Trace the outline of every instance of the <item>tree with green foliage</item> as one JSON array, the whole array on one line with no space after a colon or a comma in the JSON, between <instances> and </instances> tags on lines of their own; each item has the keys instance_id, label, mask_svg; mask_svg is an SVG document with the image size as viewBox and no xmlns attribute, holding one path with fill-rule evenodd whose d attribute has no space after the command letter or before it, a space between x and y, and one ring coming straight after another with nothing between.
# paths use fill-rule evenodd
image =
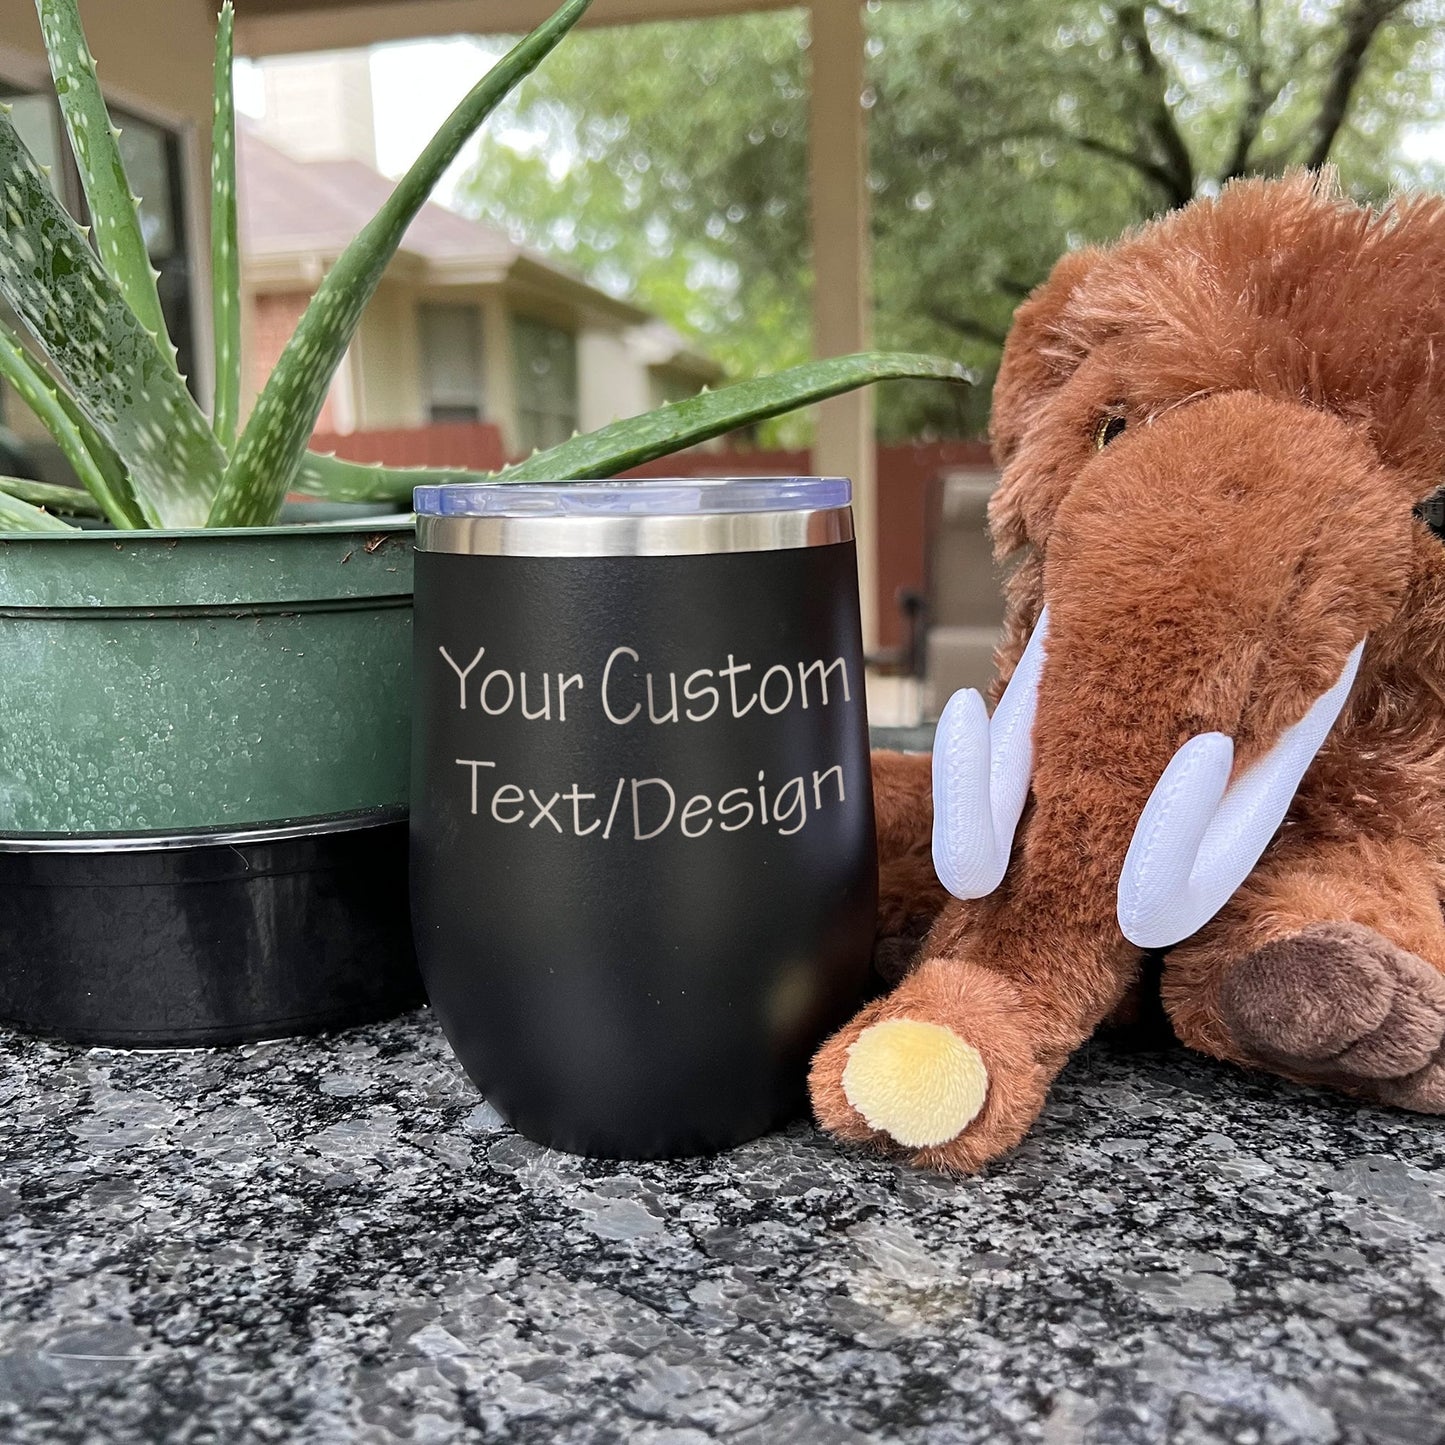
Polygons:
<instances>
[{"instance_id":1,"label":"tree with green foliage","mask_svg":"<svg viewBox=\"0 0 1445 1445\"><path fill-rule=\"evenodd\" d=\"M1066 248L1104 239L1239 176L1334 164L1352 195L1378 199L1396 185L1432 184L1438 172L1404 145L1410 129L1439 121L1443 105L1433 73L1445 30L1444 0L949 0L884 1L870 13L868 51L877 343L951 353L989 373L1015 306ZM798 361L810 342L807 176L807 17L787 13L587 32L517 94L503 123L492 132L462 193L472 210L666 318L741 375ZM944 395L901 383L880 392L880 431L893 436L978 430L987 393Z\"/></svg>"}]
</instances>

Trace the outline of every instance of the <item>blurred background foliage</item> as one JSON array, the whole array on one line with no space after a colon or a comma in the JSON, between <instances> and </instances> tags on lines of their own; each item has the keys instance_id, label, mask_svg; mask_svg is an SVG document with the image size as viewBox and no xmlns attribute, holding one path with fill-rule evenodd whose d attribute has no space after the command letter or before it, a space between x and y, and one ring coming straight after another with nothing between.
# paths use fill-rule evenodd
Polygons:
<instances>
[{"instance_id":1,"label":"blurred background foliage","mask_svg":"<svg viewBox=\"0 0 1445 1445\"><path fill-rule=\"evenodd\" d=\"M1178 0L1104 4L1081 0L876 0L869 6L868 87L878 346L952 354L991 376L1012 311L1064 249L1103 239L1236 177L1333 162L1352 195L1377 200L1397 186L1436 186L1441 178L1445 0ZM809 355L806 16L790 11L741 18L578 32L500 113L459 196L462 206L667 319L741 377L799 362ZM986 424L987 386L973 393L895 383L879 389L879 432L885 439L978 433ZM798 443L806 420L791 418L768 439Z\"/></svg>"}]
</instances>

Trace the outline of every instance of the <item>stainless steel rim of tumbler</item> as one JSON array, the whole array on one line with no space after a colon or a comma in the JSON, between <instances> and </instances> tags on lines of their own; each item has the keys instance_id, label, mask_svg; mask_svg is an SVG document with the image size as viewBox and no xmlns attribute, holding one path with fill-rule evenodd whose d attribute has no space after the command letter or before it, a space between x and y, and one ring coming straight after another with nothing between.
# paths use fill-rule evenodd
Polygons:
<instances>
[{"instance_id":1,"label":"stainless steel rim of tumbler","mask_svg":"<svg viewBox=\"0 0 1445 1445\"><path fill-rule=\"evenodd\" d=\"M471 555L497 555L531 557L597 557L697 555L782 550L849 542L855 537L851 507L814 510L674 515L561 515L514 517L417 515L417 547L418 551Z\"/></svg>"}]
</instances>

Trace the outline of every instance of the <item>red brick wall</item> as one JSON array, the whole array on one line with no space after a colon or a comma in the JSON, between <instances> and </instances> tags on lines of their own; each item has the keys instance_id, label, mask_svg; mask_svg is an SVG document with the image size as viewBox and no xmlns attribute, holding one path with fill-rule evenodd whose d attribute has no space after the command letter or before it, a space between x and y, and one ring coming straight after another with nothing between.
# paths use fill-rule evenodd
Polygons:
<instances>
[{"instance_id":1,"label":"red brick wall","mask_svg":"<svg viewBox=\"0 0 1445 1445\"><path fill-rule=\"evenodd\" d=\"M308 292L261 293L254 298L247 363L251 384L251 395L257 394L274 368L311 298ZM317 422L317 429L324 432L333 432L336 424L333 399L329 393Z\"/></svg>"},{"instance_id":2,"label":"red brick wall","mask_svg":"<svg viewBox=\"0 0 1445 1445\"><path fill-rule=\"evenodd\" d=\"M493 472L507 462L500 430L492 423L441 423L417 428L379 429L340 434L317 430L310 443L313 450L335 453L347 460L396 466L452 467Z\"/></svg>"}]
</instances>

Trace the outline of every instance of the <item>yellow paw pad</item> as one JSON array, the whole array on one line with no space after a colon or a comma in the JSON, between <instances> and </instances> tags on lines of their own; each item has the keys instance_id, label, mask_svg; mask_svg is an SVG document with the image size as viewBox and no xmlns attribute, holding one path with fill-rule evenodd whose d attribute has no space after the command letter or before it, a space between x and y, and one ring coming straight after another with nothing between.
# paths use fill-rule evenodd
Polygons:
<instances>
[{"instance_id":1,"label":"yellow paw pad","mask_svg":"<svg viewBox=\"0 0 1445 1445\"><path fill-rule=\"evenodd\" d=\"M915 1020L893 1019L869 1026L851 1047L841 1080L845 1096L870 1127L885 1132L904 1147L918 1148L942 1144L956 1137L976 1117L985 1102L988 1086L988 1072L977 1050L944 1026Z\"/></svg>"}]
</instances>

